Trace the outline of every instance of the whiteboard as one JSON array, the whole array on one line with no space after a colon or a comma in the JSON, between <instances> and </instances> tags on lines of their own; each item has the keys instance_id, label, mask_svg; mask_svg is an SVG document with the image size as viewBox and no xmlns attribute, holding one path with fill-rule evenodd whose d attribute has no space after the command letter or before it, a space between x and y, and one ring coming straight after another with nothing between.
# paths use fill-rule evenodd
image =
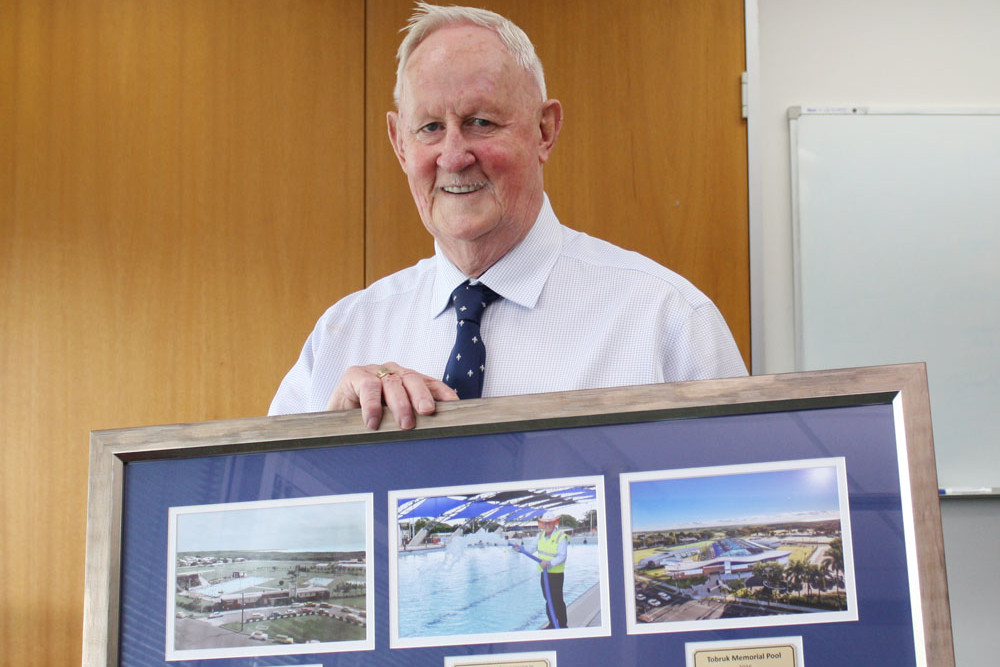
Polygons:
<instances>
[{"instance_id":1,"label":"whiteboard","mask_svg":"<svg viewBox=\"0 0 1000 667\"><path fill-rule=\"evenodd\" d=\"M789 110L793 215L796 369L810 370L923 361L927 363L939 486L984 491L1000 486L1000 220L1000 110L901 110L864 108L822 109L795 107Z\"/></svg>"}]
</instances>

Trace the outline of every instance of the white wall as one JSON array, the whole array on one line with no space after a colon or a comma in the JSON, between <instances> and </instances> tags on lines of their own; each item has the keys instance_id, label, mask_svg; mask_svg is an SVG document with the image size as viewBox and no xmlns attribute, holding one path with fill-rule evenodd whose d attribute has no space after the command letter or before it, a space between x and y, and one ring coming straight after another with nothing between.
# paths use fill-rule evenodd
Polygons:
<instances>
[{"instance_id":1,"label":"white wall","mask_svg":"<svg viewBox=\"0 0 1000 667\"><path fill-rule=\"evenodd\" d=\"M794 371L791 209L787 108L791 106L871 106L1000 107L1000 1L986 0L747 0L748 30L748 66L750 70L750 191L754 308L754 374ZM991 664L1000 652L999 612L995 601L1000 599L1000 572L995 566L995 554L981 549L1000 532L1000 500L966 503L948 500L942 509L957 665ZM969 553L981 555L970 567Z\"/></svg>"},{"instance_id":2,"label":"white wall","mask_svg":"<svg viewBox=\"0 0 1000 667\"><path fill-rule=\"evenodd\" d=\"M787 112L789 106L873 106L1000 107L1000 1L989 0L756 0L758 17L759 71L758 161L751 168L758 168L760 209L758 218L761 246L761 275L763 302L763 330L753 332L762 338L761 365L753 369L755 374L794 371L792 290L791 206Z\"/></svg>"}]
</instances>

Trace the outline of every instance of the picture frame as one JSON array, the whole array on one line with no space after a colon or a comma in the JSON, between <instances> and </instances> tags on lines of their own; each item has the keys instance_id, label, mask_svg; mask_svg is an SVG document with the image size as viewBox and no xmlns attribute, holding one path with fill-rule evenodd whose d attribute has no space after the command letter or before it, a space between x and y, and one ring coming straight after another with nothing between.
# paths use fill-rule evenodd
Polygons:
<instances>
[{"instance_id":1,"label":"picture frame","mask_svg":"<svg viewBox=\"0 0 1000 667\"><path fill-rule=\"evenodd\" d=\"M256 664L272 655L283 664L332 667L348 664L469 665L562 664L695 664L700 655L718 662L772 645L789 647L796 665L819 667L843 664L954 665L928 389L923 363L446 402L411 430L402 432L387 420L377 432L364 428L359 410L97 431L91 434L83 661L84 665L182 664L208 667ZM246 510L310 507L313 501L362 510L370 528L361 547L355 519L317 520L302 509L235 530ZM812 474L835 471L835 492L808 517L787 514L813 502L790 481L755 482L757 475ZM790 577L790 563L811 558L827 572L812 586ZM683 502L640 500L646 487L684 483ZM175 524L177 517L221 515L216 530ZM569 614L561 622L549 583L560 580ZM784 489L789 499L765 506L763 489ZM433 584L410 602L408 584L418 579ZM516 592L502 604L500 592L478 584L498 582ZM426 510L410 511L431 497L452 501ZM735 488L747 502L715 503ZM697 511L682 519L669 510L681 503ZM450 630L446 623L458 615L476 621ZM214 541L188 542L185 535L211 534ZM464 591L457 601L442 594L447 588ZM421 624L399 628L419 614ZM712 618L699 622L696 606Z\"/></svg>"}]
</instances>

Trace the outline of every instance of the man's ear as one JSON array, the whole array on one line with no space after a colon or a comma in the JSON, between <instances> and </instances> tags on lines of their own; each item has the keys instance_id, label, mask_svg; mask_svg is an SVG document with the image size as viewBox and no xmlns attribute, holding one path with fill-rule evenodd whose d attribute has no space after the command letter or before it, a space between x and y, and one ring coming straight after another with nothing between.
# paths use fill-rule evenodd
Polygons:
<instances>
[{"instance_id":1,"label":"man's ear","mask_svg":"<svg viewBox=\"0 0 1000 667\"><path fill-rule=\"evenodd\" d=\"M556 143L562 124L562 109L559 100L551 99L543 103L540 116L540 129L539 158L541 163L546 163Z\"/></svg>"},{"instance_id":2,"label":"man's ear","mask_svg":"<svg viewBox=\"0 0 1000 667\"><path fill-rule=\"evenodd\" d=\"M401 166L405 172L405 153L403 145L402 136L403 131L399 126L400 120L398 112L390 110L387 114L387 125L389 138L396 156Z\"/></svg>"}]
</instances>

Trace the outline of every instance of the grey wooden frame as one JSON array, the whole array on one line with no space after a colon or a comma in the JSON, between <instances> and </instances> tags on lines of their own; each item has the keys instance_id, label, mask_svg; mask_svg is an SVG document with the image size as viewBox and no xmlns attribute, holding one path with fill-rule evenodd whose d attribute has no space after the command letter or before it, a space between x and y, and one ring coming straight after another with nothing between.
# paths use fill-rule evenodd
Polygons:
<instances>
[{"instance_id":1,"label":"grey wooden frame","mask_svg":"<svg viewBox=\"0 0 1000 667\"><path fill-rule=\"evenodd\" d=\"M441 404L434 415L420 419L415 430L402 432L388 422L376 433L363 428L359 411L254 418L100 431L91 433L83 651L84 666L118 665L119 594L123 484L125 468L132 461L268 451L297 448L385 442L469 433L522 431L569 425L608 424L631 422L644 413L691 418L894 401L901 404L906 441L921 600L910 603L920 605L924 628L914 628L915 636L923 637L927 664L937 667L954 667L954 657L927 382L924 364L886 366L496 398Z\"/></svg>"}]
</instances>

